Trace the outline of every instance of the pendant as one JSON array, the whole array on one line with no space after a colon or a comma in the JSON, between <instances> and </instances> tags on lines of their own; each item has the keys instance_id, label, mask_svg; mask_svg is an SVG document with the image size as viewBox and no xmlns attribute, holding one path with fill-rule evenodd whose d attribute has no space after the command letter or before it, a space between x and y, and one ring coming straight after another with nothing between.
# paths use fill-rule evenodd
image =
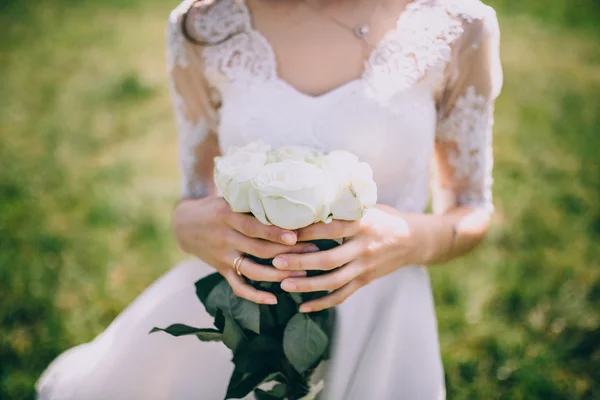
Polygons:
<instances>
[{"instance_id":1,"label":"pendant","mask_svg":"<svg viewBox=\"0 0 600 400\"><path fill-rule=\"evenodd\" d=\"M365 38L369 33L369 25L364 23L363 23L356 25L354 31L356 36L358 36L360 38Z\"/></svg>"}]
</instances>

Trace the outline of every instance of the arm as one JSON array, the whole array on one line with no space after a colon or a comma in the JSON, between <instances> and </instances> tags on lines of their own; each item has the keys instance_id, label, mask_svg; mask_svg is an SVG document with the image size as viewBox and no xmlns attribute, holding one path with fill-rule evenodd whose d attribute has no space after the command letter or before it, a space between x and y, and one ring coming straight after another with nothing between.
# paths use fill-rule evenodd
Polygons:
<instances>
[{"instance_id":1,"label":"arm","mask_svg":"<svg viewBox=\"0 0 600 400\"><path fill-rule=\"evenodd\" d=\"M412 263L429 265L443 263L467 253L481 243L488 229L493 211L492 196L492 134L494 102L502 86L502 73L499 56L499 30L496 17L492 14L485 19L471 22L469 28L454 49L454 57L447 70L447 85L439 97L434 164L433 206L434 214L404 214L390 207L380 206L387 213L401 217L406 223L406 235L413 244L407 257Z\"/></svg>"},{"instance_id":2,"label":"arm","mask_svg":"<svg viewBox=\"0 0 600 400\"><path fill-rule=\"evenodd\" d=\"M472 28L458 45L454 62L449 67L449 82L439 101L439 117L436 136L434 194L433 208L437 216L437 223L432 223L433 235L426 235L432 238L439 234L448 232L447 226L451 225L449 245L446 249L443 243L431 243L427 265L446 261L469 252L481 242L488 228L493 211L492 194L492 169L493 165L492 136L494 102L500 91L503 79L499 53L500 34L496 17L492 14L483 20L474 22Z\"/></svg>"},{"instance_id":3,"label":"arm","mask_svg":"<svg viewBox=\"0 0 600 400\"><path fill-rule=\"evenodd\" d=\"M179 161L181 180L181 199L200 198L216 194L212 176L214 157L219 155L217 133L218 117L218 98L216 90L210 88L203 73L204 69L201 47L186 40L182 32L182 22L184 13L189 10L175 9L169 19L167 37L167 59L169 86L177 124ZM194 8L188 12L193 13Z\"/></svg>"}]
</instances>

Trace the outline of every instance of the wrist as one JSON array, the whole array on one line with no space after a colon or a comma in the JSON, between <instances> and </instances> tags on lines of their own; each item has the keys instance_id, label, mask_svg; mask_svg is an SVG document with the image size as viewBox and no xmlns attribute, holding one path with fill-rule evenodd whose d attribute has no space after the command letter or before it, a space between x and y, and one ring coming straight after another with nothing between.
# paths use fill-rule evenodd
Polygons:
<instances>
[{"instance_id":1,"label":"wrist","mask_svg":"<svg viewBox=\"0 0 600 400\"><path fill-rule=\"evenodd\" d=\"M192 221L201 220L203 211L204 211L203 202L208 198L193 198L181 198L176 204L173 210L171 218L171 226L173 234L178 238L182 232L187 231L189 226Z\"/></svg>"},{"instance_id":2,"label":"wrist","mask_svg":"<svg viewBox=\"0 0 600 400\"><path fill-rule=\"evenodd\" d=\"M452 252L452 249L456 240L456 229L454 224L451 219L444 216L425 214L417 214L406 217L409 228L411 239L413 243L412 252L409 256L410 260L414 260L414 264L423 265L433 264L439 262L448 258Z\"/></svg>"}]
</instances>

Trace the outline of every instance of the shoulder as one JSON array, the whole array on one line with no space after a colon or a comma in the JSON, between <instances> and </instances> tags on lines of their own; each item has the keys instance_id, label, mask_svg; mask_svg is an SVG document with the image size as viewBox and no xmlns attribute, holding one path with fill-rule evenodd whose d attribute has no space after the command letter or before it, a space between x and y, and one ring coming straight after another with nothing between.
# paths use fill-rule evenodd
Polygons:
<instances>
[{"instance_id":1,"label":"shoulder","mask_svg":"<svg viewBox=\"0 0 600 400\"><path fill-rule=\"evenodd\" d=\"M466 41L478 41L484 38L495 37L499 36L499 26L496 11L490 6L479 0L437 0L452 17L458 19L462 24L464 30L464 34Z\"/></svg>"},{"instance_id":2,"label":"shoulder","mask_svg":"<svg viewBox=\"0 0 600 400\"><path fill-rule=\"evenodd\" d=\"M436 0L437 3L444 8L452 15L462 18L468 21L483 20L490 18L495 18L496 14L494 9L490 6L479 0Z\"/></svg>"},{"instance_id":3,"label":"shoulder","mask_svg":"<svg viewBox=\"0 0 600 400\"><path fill-rule=\"evenodd\" d=\"M247 9L243 3L237 0L184 0L170 13L168 27L170 34L176 33L186 36L192 41L198 44L207 44L207 45L219 43L236 34L244 30L248 23Z\"/></svg>"},{"instance_id":4,"label":"shoulder","mask_svg":"<svg viewBox=\"0 0 600 400\"><path fill-rule=\"evenodd\" d=\"M445 8L448 13L460 26L461 33L451 45L453 52L447 69L449 82L455 84L461 75L471 83L479 85L479 89L488 94L490 98L494 98L498 95L502 85L502 69L500 59L500 33L498 21L495 10L479 0L436 0L445 4Z\"/></svg>"}]
</instances>

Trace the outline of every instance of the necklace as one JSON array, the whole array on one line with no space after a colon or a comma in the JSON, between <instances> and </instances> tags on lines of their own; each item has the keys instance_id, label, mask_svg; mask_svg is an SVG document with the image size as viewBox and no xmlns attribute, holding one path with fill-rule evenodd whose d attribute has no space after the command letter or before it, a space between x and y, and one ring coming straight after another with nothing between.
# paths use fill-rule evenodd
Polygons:
<instances>
[{"instance_id":1,"label":"necklace","mask_svg":"<svg viewBox=\"0 0 600 400\"><path fill-rule=\"evenodd\" d=\"M356 37L363 40L368 47L372 47L370 43L367 40L371 30L369 25L374 14L377 10L379 5L380 0L375 0L375 4L368 18L365 22L359 23L354 26L355 27L350 27L344 23L329 15L322 13L324 16L333 22L347 30L353 32ZM305 0L304 3L315 11L321 11L321 10L309 2Z\"/></svg>"}]
</instances>

